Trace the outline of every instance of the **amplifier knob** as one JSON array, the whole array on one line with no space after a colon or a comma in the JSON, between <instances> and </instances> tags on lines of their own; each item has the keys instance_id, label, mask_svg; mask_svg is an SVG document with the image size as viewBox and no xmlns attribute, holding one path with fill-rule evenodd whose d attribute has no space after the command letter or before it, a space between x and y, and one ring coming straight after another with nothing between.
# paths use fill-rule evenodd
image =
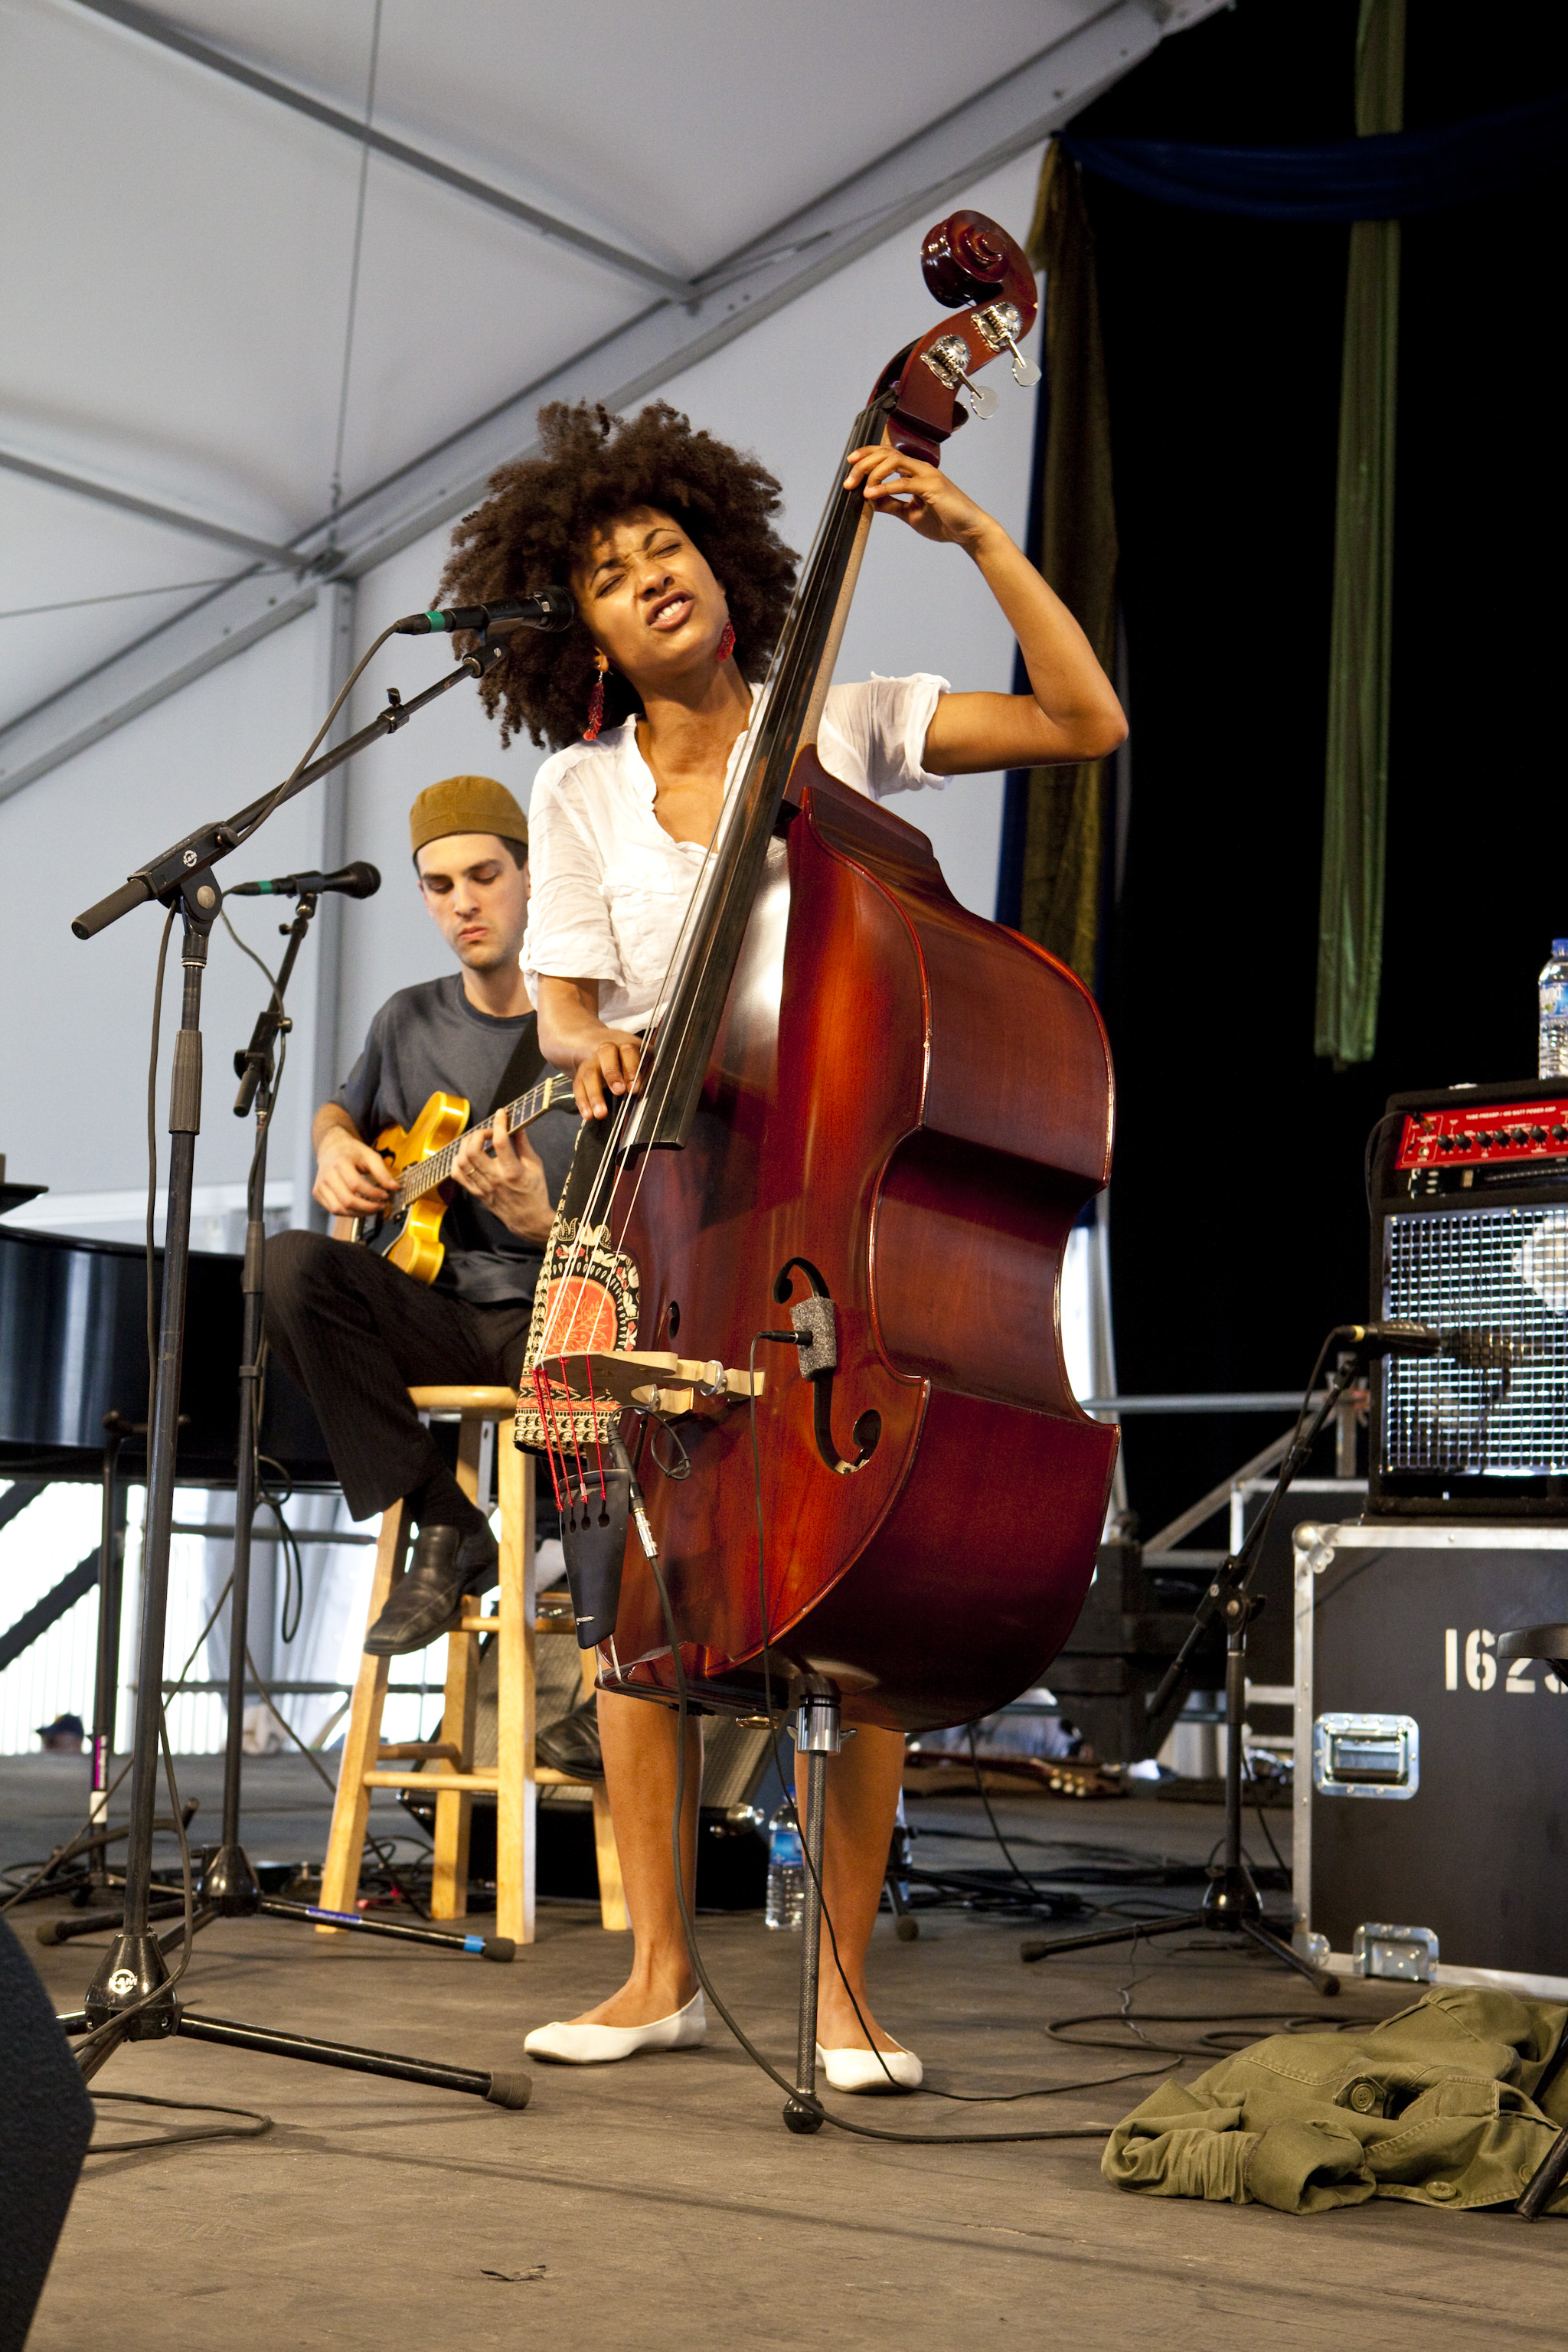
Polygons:
<instances>
[{"instance_id":1,"label":"amplifier knob","mask_svg":"<svg viewBox=\"0 0 1568 2352\"><path fill-rule=\"evenodd\" d=\"M1538 1126L1531 1128L1528 1131L1528 1139L1535 1144L1546 1139L1546 1130Z\"/></svg>"},{"instance_id":2,"label":"amplifier knob","mask_svg":"<svg viewBox=\"0 0 1568 2352\"><path fill-rule=\"evenodd\" d=\"M1560 1143L1568 1142L1568 1126L1561 1125L1554 1125L1550 1132L1552 1139Z\"/></svg>"}]
</instances>

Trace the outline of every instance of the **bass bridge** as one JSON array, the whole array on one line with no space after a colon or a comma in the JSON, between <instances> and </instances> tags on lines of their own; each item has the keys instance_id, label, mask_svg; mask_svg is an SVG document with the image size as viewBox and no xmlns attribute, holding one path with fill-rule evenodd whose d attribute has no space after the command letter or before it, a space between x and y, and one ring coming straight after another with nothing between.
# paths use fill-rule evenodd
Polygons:
<instances>
[{"instance_id":1,"label":"bass bridge","mask_svg":"<svg viewBox=\"0 0 1568 2352\"><path fill-rule=\"evenodd\" d=\"M721 1414L733 1405L763 1395L765 1374L724 1367L721 1361L688 1359L668 1351L585 1350L542 1360L538 1369L553 1390L559 1383L574 1403L597 1405L608 1402L668 1422L689 1414Z\"/></svg>"}]
</instances>

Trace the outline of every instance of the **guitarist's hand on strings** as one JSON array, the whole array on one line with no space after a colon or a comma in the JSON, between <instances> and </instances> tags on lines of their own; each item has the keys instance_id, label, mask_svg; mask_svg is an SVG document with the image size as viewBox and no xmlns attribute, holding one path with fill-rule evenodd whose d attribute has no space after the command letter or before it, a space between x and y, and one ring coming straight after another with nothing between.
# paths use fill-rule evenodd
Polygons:
<instances>
[{"instance_id":1,"label":"guitarist's hand on strings","mask_svg":"<svg viewBox=\"0 0 1568 2352\"><path fill-rule=\"evenodd\" d=\"M605 1118L616 1100L639 1089L640 1038L631 1032L607 1027L598 1017L599 981L565 979L541 975L538 983L539 1035L542 1051L556 1066L573 1072L574 1099L583 1118Z\"/></svg>"},{"instance_id":2,"label":"guitarist's hand on strings","mask_svg":"<svg viewBox=\"0 0 1568 2352\"><path fill-rule=\"evenodd\" d=\"M547 1241L554 1220L542 1165L522 1130L508 1133L505 1111L500 1111L488 1129L474 1129L460 1144L452 1167L455 1181L520 1239L542 1246Z\"/></svg>"},{"instance_id":3,"label":"guitarist's hand on strings","mask_svg":"<svg viewBox=\"0 0 1568 2352\"><path fill-rule=\"evenodd\" d=\"M397 1188L397 1181L378 1153L362 1138L340 1105L329 1102L317 1113L312 1138L318 1159L318 1172L312 1190L315 1200L333 1216L358 1218L378 1214Z\"/></svg>"}]
</instances>

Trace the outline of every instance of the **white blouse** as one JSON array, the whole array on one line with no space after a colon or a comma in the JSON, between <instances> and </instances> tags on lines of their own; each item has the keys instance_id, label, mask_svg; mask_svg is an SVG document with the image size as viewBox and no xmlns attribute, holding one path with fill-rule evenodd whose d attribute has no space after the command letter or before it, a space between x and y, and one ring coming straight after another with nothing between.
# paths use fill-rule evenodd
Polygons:
<instances>
[{"instance_id":1,"label":"white blouse","mask_svg":"<svg viewBox=\"0 0 1568 2352\"><path fill-rule=\"evenodd\" d=\"M539 975L599 981L599 1016L607 1025L640 1030L655 1009L691 897L714 856L702 844L673 840L655 816L656 782L637 746L635 717L595 740L571 745L545 761L535 777L529 813L531 901L521 961L531 993L537 1001ZM894 793L945 784L922 766L926 734L946 680L927 673L833 687L827 696L816 747L823 765L837 780L879 799ZM725 780L728 793L761 711L762 696L753 699L751 725L731 750Z\"/></svg>"}]
</instances>

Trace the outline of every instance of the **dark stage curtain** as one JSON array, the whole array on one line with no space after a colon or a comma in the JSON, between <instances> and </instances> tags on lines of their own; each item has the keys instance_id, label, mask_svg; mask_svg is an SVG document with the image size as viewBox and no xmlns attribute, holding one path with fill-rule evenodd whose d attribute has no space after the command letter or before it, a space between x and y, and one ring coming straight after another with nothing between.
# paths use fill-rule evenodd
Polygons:
<instances>
[{"instance_id":1,"label":"dark stage curtain","mask_svg":"<svg viewBox=\"0 0 1568 2352\"><path fill-rule=\"evenodd\" d=\"M1568 91L1482 117L1416 131L1279 148L1258 146L1209 147L1170 141L1068 137L1065 144L1085 168L1132 192L1165 203L1258 219L1300 223L1342 223L1394 218L1497 197L1542 173L1560 170L1568 132Z\"/></svg>"},{"instance_id":2,"label":"dark stage curtain","mask_svg":"<svg viewBox=\"0 0 1568 2352\"><path fill-rule=\"evenodd\" d=\"M1117 546L1109 417L1092 236L1078 170L1054 141L1047 152L1028 250L1045 274L1044 379L1040 390L1028 552L1078 619L1108 675L1115 670ZM1107 818L1109 761L1016 771L1009 774L999 916L1067 963L1089 988L1096 987ZM1019 660L1016 691L1028 691L1027 675Z\"/></svg>"},{"instance_id":3,"label":"dark stage curtain","mask_svg":"<svg viewBox=\"0 0 1568 2352\"><path fill-rule=\"evenodd\" d=\"M1119 590L1128 646L1134 783L1121 897L1100 962L1119 1079L1113 1272L1118 1367L1125 1390L1286 1388L1305 1378L1325 1328L1366 1310L1368 1239L1360 1160L1366 1131L1394 1088L1528 1076L1534 1068L1534 978L1552 938L1568 929L1555 711L1563 514L1555 288L1565 242L1563 174L1405 219L1399 292L1396 533L1388 758L1387 887L1380 1021L1374 1058L1338 1073L1313 1055L1326 717L1348 238L1342 225L1243 217L1177 205L1086 172L1080 181L1094 243L1115 478ZM1162 47L1073 124L1072 137L1229 149L1355 145L1354 66L1359 0L1244 0ZM1504 112L1568 86L1568 24L1542 10L1492 22L1456 0L1424 0L1408 21L1405 137ZM1123 1435L1133 1505L1151 1529L1257 1448L1273 1423L1132 1421Z\"/></svg>"}]
</instances>

